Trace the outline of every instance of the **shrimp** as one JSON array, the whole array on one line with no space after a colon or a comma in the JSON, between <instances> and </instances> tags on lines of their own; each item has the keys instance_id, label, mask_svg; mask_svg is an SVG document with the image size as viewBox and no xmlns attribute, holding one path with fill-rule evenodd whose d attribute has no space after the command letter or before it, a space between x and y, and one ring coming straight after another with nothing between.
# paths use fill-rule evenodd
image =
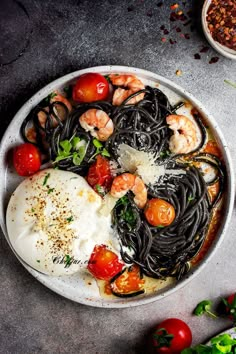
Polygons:
<instances>
[{"instance_id":1,"label":"shrimp","mask_svg":"<svg viewBox=\"0 0 236 354\"><path fill-rule=\"evenodd\" d=\"M127 89L121 88L117 88L114 93L113 98L113 105L121 105L123 101L129 97L131 95L145 88L144 84L134 75L124 74L123 75L111 74L109 77L113 85L127 87ZM144 93L142 93L130 99L127 103L130 104L134 104L138 102L144 98Z\"/></svg>"},{"instance_id":2,"label":"shrimp","mask_svg":"<svg viewBox=\"0 0 236 354\"><path fill-rule=\"evenodd\" d=\"M56 90L50 94L50 103L57 102L62 102L67 108L70 113L72 109L72 106L68 99L67 99ZM56 113L60 118L62 121L65 120L67 111L66 113L65 109L62 106L58 104L57 106L55 103L55 107ZM43 111L39 111L38 115L38 119L40 124L44 129L45 127L46 120L47 118L47 114ZM52 115L53 122L53 126L56 127L58 124L57 120ZM48 112L49 110L49 108L47 107L43 109Z\"/></svg>"},{"instance_id":3,"label":"shrimp","mask_svg":"<svg viewBox=\"0 0 236 354\"><path fill-rule=\"evenodd\" d=\"M80 116L79 120L80 124L86 131L90 131L91 135L101 141L106 141L112 134L114 130L114 127L113 122L106 112L102 110L96 109L89 109L84 113Z\"/></svg>"},{"instance_id":4,"label":"shrimp","mask_svg":"<svg viewBox=\"0 0 236 354\"><path fill-rule=\"evenodd\" d=\"M197 133L195 124L188 118L186 116L180 115L170 115L166 117L166 121L169 126L170 129L174 131L174 133L171 137L169 143L169 147L170 151L176 154L187 153L191 152L196 147L197 137Z\"/></svg>"},{"instance_id":5,"label":"shrimp","mask_svg":"<svg viewBox=\"0 0 236 354\"><path fill-rule=\"evenodd\" d=\"M144 183L141 178L133 174L129 173L124 173L114 178L111 188L110 193L112 197L119 198L123 197L130 189L134 194L136 196L134 197L134 201L139 208L144 208L145 205L147 201L147 189Z\"/></svg>"}]
</instances>

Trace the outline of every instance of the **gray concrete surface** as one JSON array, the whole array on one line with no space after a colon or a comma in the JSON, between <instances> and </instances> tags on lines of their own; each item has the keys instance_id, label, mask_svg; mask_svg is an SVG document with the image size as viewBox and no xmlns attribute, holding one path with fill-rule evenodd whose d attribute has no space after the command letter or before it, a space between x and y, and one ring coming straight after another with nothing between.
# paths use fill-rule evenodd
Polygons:
<instances>
[{"instance_id":1,"label":"gray concrete surface","mask_svg":"<svg viewBox=\"0 0 236 354\"><path fill-rule=\"evenodd\" d=\"M202 47L207 45L199 24L201 1L178 2L185 13L192 8L194 29L183 25L189 20L173 22L169 21L171 1L164 1L164 6L158 7L160 0L119 0L92 1L54 0L20 0L28 13L29 17L11 1L0 1L0 65L12 60L24 49L24 52L18 59L7 65L1 65L0 70L1 123L0 128L1 136L17 111L34 93L52 80L72 71L92 66L110 64L127 65L150 70L166 77L185 88L201 101L214 116L226 137L235 165L236 161L236 89L224 83L224 78L236 82L236 63L219 55L211 49L206 53L201 53L201 60L194 59L194 54L198 53ZM151 328L161 320L168 317L180 317L189 324L193 332L194 343L200 343L231 325L230 320L193 317L192 311L196 304L203 299L211 299L216 303L224 296L236 290L236 239L235 235L236 221L235 212L221 247L211 261L199 275L183 288L165 299L144 306L128 309L102 309L83 306L60 297L36 281L20 264L14 256L1 233L0 238L0 286L1 290L0 307L0 353L28 354L37 353L123 354L146 353L146 337ZM209 60L217 55L220 60L214 64L209 64ZM160 28L161 24L171 32L165 36ZM190 39L182 38L180 33L189 33ZM183 71L182 77L175 76L178 69ZM176 40L178 43L171 44L168 39ZM180 27L182 32L176 32L176 27ZM160 41L163 37L167 38L166 42Z\"/></svg>"}]
</instances>

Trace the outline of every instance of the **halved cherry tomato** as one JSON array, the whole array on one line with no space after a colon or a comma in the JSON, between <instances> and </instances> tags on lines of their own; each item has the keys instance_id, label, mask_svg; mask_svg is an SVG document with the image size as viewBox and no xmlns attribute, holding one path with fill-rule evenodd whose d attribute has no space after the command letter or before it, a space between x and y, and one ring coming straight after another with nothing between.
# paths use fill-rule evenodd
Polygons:
<instances>
[{"instance_id":1,"label":"halved cherry tomato","mask_svg":"<svg viewBox=\"0 0 236 354\"><path fill-rule=\"evenodd\" d=\"M99 192L99 188L101 187L106 190L105 191L109 189L111 185L112 181L112 177L110 167L109 160L104 157L100 155L97 155L96 160L90 167L88 172L87 179L87 180L90 185L90 186L94 188L96 192Z\"/></svg>"},{"instance_id":2,"label":"halved cherry tomato","mask_svg":"<svg viewBox=\"0 0 236 354\"><path fill-rule=\"evenodd\" d=\"M74 101L83 102L90 102L102 100L106 100L108 96L109 92L109 84L107 80L101 75L97 73L88 73L80 76L77 81L74 87L73 88L72 96Z\"/></svg>"},{"instance_id":3,"label":"halved cherry tomato","mask_svg":"<svg viewBox=\"0 0 236 354\"><path fill-rule=\"evenodd\" d=\"M179 319L175 318L169 318L157 325L153 334L152 341L156 353L165 354L179 354L185 349L191 346L192 340L192 334L191 330L187 324L183 321Z\"/></svg>"},{"instance_id":4,"label":"halved cherry tomato","mask_svg":"<svg viewBox=\"0 0 236 354\"><path fill-rule=\"evenodd\" d=\"M87 267L90 272L95 278L103 280L109 280L115 276L115 275L121 271L124 265L119 259L117 255L113 252L106 247L108 246L102 245L96 245L90 257L90 259Z\"/></svg>"},{"instance_id":5,"label":"halved cherry tomato","mask_svg":"<svg viewBox=\"0 0 236 354\"><path fill-rule=\"evenodd\" d=\"M152 226L167 226L171 224L175 218L175 210L173 206L169 203L164 200L158 198L154 198L150 200L147 203L144 213L147 220Z\"/></svg>"},{"instance_id":6,"label":"halved cherry tomato","mask_svg":"<svg viewBox=\"0 0 236 354\"><path fill-rule=\"evenodd\" d=\"M17 172L20 176L29 176L36 172L40 169L41 163L41 156L39 151L36 146L30 143L25 143L23 144L18 146L14 148L13 153L13 164Z\"/></svg>"}]
</instances>

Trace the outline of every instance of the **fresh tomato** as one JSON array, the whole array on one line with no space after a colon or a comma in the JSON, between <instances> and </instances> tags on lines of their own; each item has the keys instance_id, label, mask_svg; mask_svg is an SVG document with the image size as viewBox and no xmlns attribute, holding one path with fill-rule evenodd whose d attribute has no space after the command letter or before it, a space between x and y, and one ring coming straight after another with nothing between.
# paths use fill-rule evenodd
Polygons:
<instances>
[{"instance_id":1,"label":"fresh tomato","mask_svg":"<svg viewBox=\"0 0 236 354\"><path fill-rule=\"evenodd\" d=\"M23 144L18 146L14 148L13 153L13 163L15 168L17 172L20 176L29 176L33 174L39 170L41 165L41 156L39 151L36 146L30 143L25 143Z\"/></svg>"},{"instance_id":2,"label":"fresh tomato","mask_svg":"<svg viewBox=\"0 0 236 354\"><path fill-rule=\"evenodd\" d=\"M93 276L98 279L105 280L109 280L115 276L115 275L121 271L124 265L123 262L121 262L116 254L107 248L107 246L103 245L96 245L90 257L90 259L88 265L88 269Z\"/></svg>"},{"instance_id":3,"label":"fresh tomato","mask_svg":"<svg viewBox=\"0 0 236 354\"><path fill-rule=\"evenodd\" d=\"M182 350L183 350L191 346L192 340L192 334L191 330L187 324L183 321L179 319L175 318L169 318L157 325L153 334L152 342L155 349L156 353L165 354L180 354Z\"/></svg>"},{"instance_id":4,"label":"fresh tomato","mask_svg":"<svg viewBox=\"0 0 236 354\"><path fill-rule=\"evenodd\" d=\"M170 225L173 221L175 217L175 210L173 206L169 203L164 200L157 198L153 198L147 202L146 208L144 213L147 220L152 226L160 226L162 227Z\"/></svg>"},{"instance_id":5,"label":"fresh tomato","mask_svg":"<svg viewBox=\"0 0 236 354\"><path fill-rule=\"evenodd\" d=\"M90 102L102 100L106 100L108 96L109 92L109 84L105 77L97 73L88 73L80 76L77 81L74 87L73 88L72 96L74 101L83 102Z\"/></svg>"},{"instance_id":6,"label":"fresh tomato","mask_svg":"<svg viewBox=\"0 0 236 354\"><path fill-rule=\"evenodd\" d=\"M96 160L90 167L88 172L87 179L87 180L91 187L93 187L97 193L102 194L102 192L106 192L110 187L112 182L112 177L110 167L109 160L104 157L101 155L97 155Z\"/></svg>"},{"instance_id":7,"label":"fresh tomato","mask_svg":"<svg viewBox=\"0 0 236 354\"><path fill-rule=\"evenodd\" d=\"M236 324L236 293L234 293L230 295L225 299L223 299L223 301L226 307L225 311L229 318L230 319L234 321Z\"/></svg>"}]
</instances>

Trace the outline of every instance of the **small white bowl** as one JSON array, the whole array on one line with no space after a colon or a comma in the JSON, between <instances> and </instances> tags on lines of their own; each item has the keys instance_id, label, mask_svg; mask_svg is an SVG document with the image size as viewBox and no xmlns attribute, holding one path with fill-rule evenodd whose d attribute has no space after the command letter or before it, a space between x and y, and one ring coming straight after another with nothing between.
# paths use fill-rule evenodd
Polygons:
<instances>
[{"instance_id":1,"label":"small white bowl","mask_svg":"<svg viewBox=\"0 0 236 354\"><path fill-rule=\"evenodd\" d=\"M202 10L202 25L204 33L207 39L210 44L217 52L226 57L232 59L236 60L236 51L225 46L214 40L209 30L206 18L207 16L207 12L211 3L211 0L205 0Z\"/></svg>"}]
</instances>

